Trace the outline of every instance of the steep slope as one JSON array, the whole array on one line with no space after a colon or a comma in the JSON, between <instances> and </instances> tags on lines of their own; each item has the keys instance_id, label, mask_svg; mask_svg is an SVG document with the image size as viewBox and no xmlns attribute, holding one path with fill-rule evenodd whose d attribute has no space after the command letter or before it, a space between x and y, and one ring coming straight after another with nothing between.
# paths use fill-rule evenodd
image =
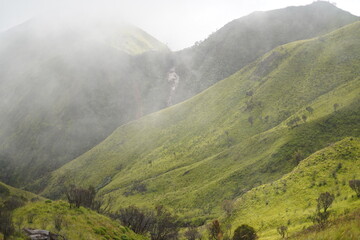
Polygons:
<instances>
[{"instance_id":1,"label":"steep slope","mask_svg":"<svg viewBox=\"0 0 360 240\"><path fill-rule=\"evenodd\" d=\"M0 104L0 167L5 170L0 173L1 180L13 185L21 186L47 174L90 149L106 137L118 126L193 96L197 93L219 80L233 73L274 47L286 42L318 35L357 20L355 16L322 2L303 7L290 8L261 13L256 13L229 23L198 46L173 54L162 44L141 30L131 25L110 23L105 21L81 19L36 18L0 35L0 93L2 97ZM34 191L39 191L38 184L27 187ZM169 73L179 77L174 80Z\"/></svg>"},{"instance_id":2,"label":"steep slope","mask_svg":"<svg viewBox=\"0 0 360 240\"><path fill-rule=\"evenodd\" d=\"M288 44L277 48L235 74L186 102L147 116L120 127L104 141L91 150L53 173L50 179L46 179L43 184L48 185L43 194L50 197L58 197L61 193L61 187L70 182L81 185L94 185L105 198L111 196L117 198L112 208L135 203L140 205L157 204L164 204L175 208L182 214L192 217L208 216L219 211L221 202L225 199L232 199L261 184L275 180L292 170L301 160L330 143L341 139L346 136L359 136L360 48L360 23L354 23L322 37Z\"/></svg>"},{"instance_id":3,"label":"steep slope","mask_svg":"<svg viewBox=\"0 0 360 240\"><path fill-rule=\"evenodd\" d=\"M360 178L360 139L351 137L338 142L315 153L305 159L292 171L277 181L257 187L248 192L236 201L235 206L235 212L231 218L230 222L234 228L242 224L248 224L256 228L261 239L278 239L279 237L276 228L282 225L288 225L288 232L290 236L304 228L313 225L312 221L308 217L314 213L316 209L316 200L321 192L329 192L335 195L335 200L331 208L331 219L335 219L347 212L351 212L355 209L360 208L360 199L357 199L354 192L348 185L349 180ZM333 232L334 239L356 239L351 237L352 230L350 228L350 232L342 232L348 236Z\"/></svg>"},{"instance_id":4,"label":"steep slope","mask_svg":"<svg viewBox=\"0 0 360 240\"><path fill-rule=\"evenodd\" d=\"M211 35L205 40L188 49L178 52L179 59L178 70L181 80L174 100L178 102L203 90L236 72L243 67L277 46L297 40L306 39L325 34L338 28L359 20L359 18L334 6L328 2L322 1L317 1L309 5L296 7L289 7L282 9L264 12L255 12L247 16L232 21Z\"/></svg>"},{"instance_id":5,"label":"steep slope","mask_svg":"<svg viewBox=\"0 0 360 240\"><path fill-rule=\"evenodd\" d=\"M159 94L154 97L159 91L166 92L169 86L166 80L166 73L171 67L167 60L168 48L141 30L131 25L92 21L67 22L45 19L34 19L0 35L0 94L2 98L0 105L0 167L5 170L0 172L0 179L13 185L23 186L32 180L44 175L85 152L108 136L115 128L152 110L151 108L143 110L142 101L154 102L155 106L165 106L167 96ZM157 89L153 90L154 94L149 97L143 93L145 88L152 89L150 85L156 85ZM150 62L155 64L151 69L142 70Z\"/></svg>"}]
</instances>

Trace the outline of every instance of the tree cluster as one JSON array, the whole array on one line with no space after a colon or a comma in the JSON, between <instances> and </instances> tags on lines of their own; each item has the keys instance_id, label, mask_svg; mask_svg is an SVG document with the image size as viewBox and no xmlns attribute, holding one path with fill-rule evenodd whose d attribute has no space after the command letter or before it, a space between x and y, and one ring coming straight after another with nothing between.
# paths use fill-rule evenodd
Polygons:
<instances>
[{"instance_id":1,"label":"tree cluster","mask_svg":"<svg viewBox=\"0 0 360 240\"><path fill-rule=\"evenodd\" d=\"M360 180L350 180L349 183L350 188L353 190L354 190L357 195L357 197L359 197L360 199Z\"/></svg>"},{"instance_id":2,"label":"tree cluster","mask_svg":"<svg viewBox=\"0 0 360 240\"><path fill-rule=\"evenodd\" d=\"M81 188L73 185L67 189L65 193L68 201L70 205L70 207L74 207L78 208L81 206L93 209L95 204L95 197L96 193L95 188L91 186L87 189Z\"/></svg>"},{"instance_id":3,"label":"tree cluster","mask_svg":"<svg viewBox=\"0 0 360 240\"><path fill-rule=\"evenodd\" d=\"M140 234L144 234L149 233L152 240L160 240L177 239L178 233L180 227L180 223L177 216L172 214L166 209L162 206L157 206L154 210L146 209L141 209L135 206L131 206L126 208L121 209L116 213L112 215L112 217L121 221L123 225L128 227L135 232Z\"/></svg>"}]
</instances>

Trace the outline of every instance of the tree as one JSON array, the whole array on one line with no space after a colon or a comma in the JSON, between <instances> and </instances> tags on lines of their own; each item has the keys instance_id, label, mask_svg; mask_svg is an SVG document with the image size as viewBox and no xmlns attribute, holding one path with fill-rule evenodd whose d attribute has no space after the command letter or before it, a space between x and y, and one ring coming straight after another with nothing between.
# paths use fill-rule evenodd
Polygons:
<instances>
[{"instance_id":1,"label":"tree","mask_svg":"<svg viewBox=\"0 0 360 240\"><path fill-rule=\"evenodd\" d=\"M314 222L319 224L321 228L325 226L330 215L330 212L327 211L330 206L331 206L333 201L334 201L335 197L334 195L329 193L330 192L326 192L320 194L317 200L317 209L313 219Z\"/></svg>"},{"instance_id":2,"label":"tree","mask_svg":"<svg viewBox=\"0 0 360 240\"><path fill-rule=\"evenodd\" d=\"M179 228L179 222L177 218L177 216L173 215L167 210L162 206L157 206L155 209L155 222L152 229L150 233L151 237L152 240L160 240L177 239Z\"/></svg>"},{"instance_id":3,"label":"tree","mask_svg":"<svg viewBox=\"0 0 360 240\"><path fill-rule=\"evenodd\" d=\"M214 240L221 240L223 237L223 233L221 229L220 224L218 220L215 220L209 224L208 227L209 239Z\"/></svg>"},{"instance_id":4,"label":"tree","mask_svg":"<svg viewBox=\"0 0 360 240\"><path fill-rule=\"evenodd\" d=\"M77 187L73 185L68 189L66 191L66 195L71 208L72 207L74 206L78 208L81 206L88 208L92 208L93 206L94 201L96 193L95 188L91 186L87 189Z\"/></svg>"},{"instance_id":5,"label":"tree","mask_svg":"<svg viewBox=\"0 0 360 240\"><path fill-rule=\"evenodd\" d=\"M278 227L277 230L279 234L280 234L282 238L285 238L286 233L287 235L287 230L288 230L287 226L281 225L283 226Z\"/></svg>"},{"instance_id":6,"label":"tree","mask_svg":"<svg viewBox=\"0 0 360 240\"><path fill-rule=\"evenodd\" d=\"M240 226L234 231L233 240L253 240L257 239L256 231L255 231L253 227L244 224Z\"/></svg>"},{"instance_id":7,"label":"tree","mask_svg":"<svg viewBox=\"0 0 360 240\"><path fill-rule=\"evenodd\" d=\"M112 215L112 217L120 220L123 225L128 227L137 233L141 234L145 234L149 232L152 240L161 240L176 239L178 235L179 227L179 222L177 216L173 215L167 210L162 206L157 206L154 211L147 209L141 209L135 206L131 206L126 208L121 209L118 213Z\"/></svg>"},{"instance_id":8,"label":"tree","mask_svg":"<svg viewBox=\"0 0 360 240\"><path fill-rule=\"evenodd\" d=\"M4 240L7 240L10 235L14 232L14 228L12 220L12 212L7 209L3 208L0 208L0 231L3 235L4 236Z\"/></svg>"},{"instance_id":9,"label":"tree","mask_svg":"<svg viewBox=\"0 0 360 240\"><path fill-rule=\"evenodd\" d=\"M115 218L120 220L120 221L124 226L128 227L134 231L136 233L140 234L144 234L152 230L153 226L155 222L155 218L154 213L146 209L141 209L135 206L128 206L130 207L120 209L118 213L116 214Z\"/></svg>"},{"instance_id":10,"label":"tree","mask_svg":"<svg viewBox=\"0 0 360 240\"><path fill-rule=\"evenodd\" d=\"M349 183L349 185L352 189L353 190L356 192L358 198L359 197L360 199L360 180L350 180Z\"/></svg>"}]
</instances>

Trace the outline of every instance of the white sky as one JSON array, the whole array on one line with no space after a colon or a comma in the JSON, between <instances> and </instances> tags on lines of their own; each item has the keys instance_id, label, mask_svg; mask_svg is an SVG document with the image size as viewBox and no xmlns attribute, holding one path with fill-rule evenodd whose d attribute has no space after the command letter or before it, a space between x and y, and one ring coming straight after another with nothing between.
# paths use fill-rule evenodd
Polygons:
<instances>
[{"instance_id":1,"label":"white sky","mask_svg":"<svg viewBox=\"0 0 360 240\"><path fill-rule=\"evenodd\" d=\"M0 31L3 31L28 19L39 14L70 13L75 13L85 15L97 15L101 17L113 17L116 19L124 19L136 25L169 46L173 50L179 50L191 46L197 41L205 39L208 35L217 30L230 21L255 11L262 11L293 6L312 4L313 0L0 0ZM338 7L360 17L360 0L334 0Z\"/></svg>"}]
</instances>

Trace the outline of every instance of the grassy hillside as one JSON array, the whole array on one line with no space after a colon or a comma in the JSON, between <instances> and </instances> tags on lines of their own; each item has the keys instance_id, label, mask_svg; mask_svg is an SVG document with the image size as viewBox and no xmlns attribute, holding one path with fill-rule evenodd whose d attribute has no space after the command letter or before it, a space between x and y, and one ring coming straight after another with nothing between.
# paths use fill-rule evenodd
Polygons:
<instances>
[{"instance_id":1,"label":"grassy hillside","mask_svg":"<svg viewBox=\"0 0 360 240\"><path fill-rule=\"evenodd\" d=\"M314 213L316 209L316 200L321 192L329 192L335 195L335 200L330 208L331 212L330 220L336 219L353 211L360 208L360 199L357 198L355 193L348 185L348 180L360 178L360 139L349 137L317 152L305 159L293 170L277 181L254 188L236 200L235 207L236 211L229 221L234 228L242 224L248 224L257 229L260 239L280 239L276 228L282 225L288 226L288 230L289 236L300 237L294 233L314 224L308 217ZM356 239L356 221L343 221L342 228L333 229L322 233L316 233L320 236L323 235L322 239ZM314 233L309 235L305 234L304 239L321 239L309 236L317 234ZM332 235L332 238L324 237Z\"/></svg>"},{"instance_id":2,"label":"grassy hillside","mask_svg":"<svg viewBox=\"0 0 360 240\"><path fill-rule=\"evenodd\" d=\"M27 227L25 228L45 229L49 231L63 235L68 239L87 240L109 239L118 240L135 240L146 239L146 237L135 234L130 230L120 225L120 223L83 207L70 209L69 204L61 201L53 201L48 200L46 201L32 203L18 209L14 213L14 222L17 228ZM61 219L60 223L55 224L56 219Z\"/></svg>"},{"instance_id":3,"label":"grassy hillside","mask_svg":"<svg viewBox=\"0 0 360 240\"><path fill-rule=\"evenodd\" d=\"M21 228L27 228L42 229L63 235L69 239L83 239L85 240L92 239L135 240L146 239L146 237L135 234L130 230L120 225L120 223L93 211L82 207L70 209L68 202L47 200L42 197L29 192L12 187L0 182L0 207L6 201L12 201L12 206L17 205L18 208L14 210L12 219L15 229L14 236L18 239L27 239L22 233ZM0 240L2 236L0 232Z\"/></svg>"},{"instance_id":4,"label":"grassy hillside","mask_svg":"<svg viewBox=\"0 0 360 240\"><path fill-rule=\"evenodd\" d=\"M188 49L178 52L179 61L178 68L181 79L175 100L181 101L186 97L191 96L207 88L213 84L229 76L272 49L283 44L298 40L312 38L329 32L346 25L359 20L359 18L334 6L333 4L325 1L317 1L305 6L291 7L263 12L255 12L247 16L232 21L220 29L209 36L208 38Z\"/></svg>"},{"instance_id":5,"label":"grassy hillside","mask_svg":"<svg viewBox=\"0 0 360 240\"><path fill-rule=\"evenodd\" d=\"M39 196L32 193L15 188L0 182L0 205L5 201L13 197L17 199L19 199L25 203L31 201L33 201L42 200L43 198Z\"/></svg>"},{"instance_id":6,"label":"grassy hillside","mask_svg":"<svg viewBox=\"0 0 360 240\"><path fill-rule=\"evenodd\" d=\"M279 179L282 175L291 171L300 161L316 151L347 136L360 136L359 102L360 82L359 74L360 64L360 23L355 23L327 35L314 39L292 43L276 48L242 70L186 102L150 115L120 127L103 142L84 154L53 173L43 194L50 197L59 197L62 186L71 183L82 185L94 185L104 197L115 197L114 210L121 206L133 204L142 205L164 204L177 209L178 213L191 218L201 219L205 216L209 218L219 214L221 202L225 199L234 199L250 189L259 185Z\"/></svg>"},{"instance_id":7,"label":"grassy hillside","mask_svg":"<svg viewBox=\"0 0 360 240\"><path fill-rule=\"evenodd\" d=\"M0 105L0 167L6 171L0 172L0 180L15 186L27 185L27 189L37 192L42 190L43 184L31 181L47 176L52 171L87 151L104 139L119 126L140 117L167 107L169 102L178 102L193 96L219 80L229 76L271 49L287 42L317 36L359 19L327 3L321 2L302 7L294 7L267 12L252 14L229 23L198 46L176 53L171 53L166 46L138 28L130 25L90 19L59 19L55 16L35 18L0 34L0 94L3 98ZM167 78L168 71L174 68L180 77L179 84L174 91L172 84Z\"/></svg>"}]
</instances>

